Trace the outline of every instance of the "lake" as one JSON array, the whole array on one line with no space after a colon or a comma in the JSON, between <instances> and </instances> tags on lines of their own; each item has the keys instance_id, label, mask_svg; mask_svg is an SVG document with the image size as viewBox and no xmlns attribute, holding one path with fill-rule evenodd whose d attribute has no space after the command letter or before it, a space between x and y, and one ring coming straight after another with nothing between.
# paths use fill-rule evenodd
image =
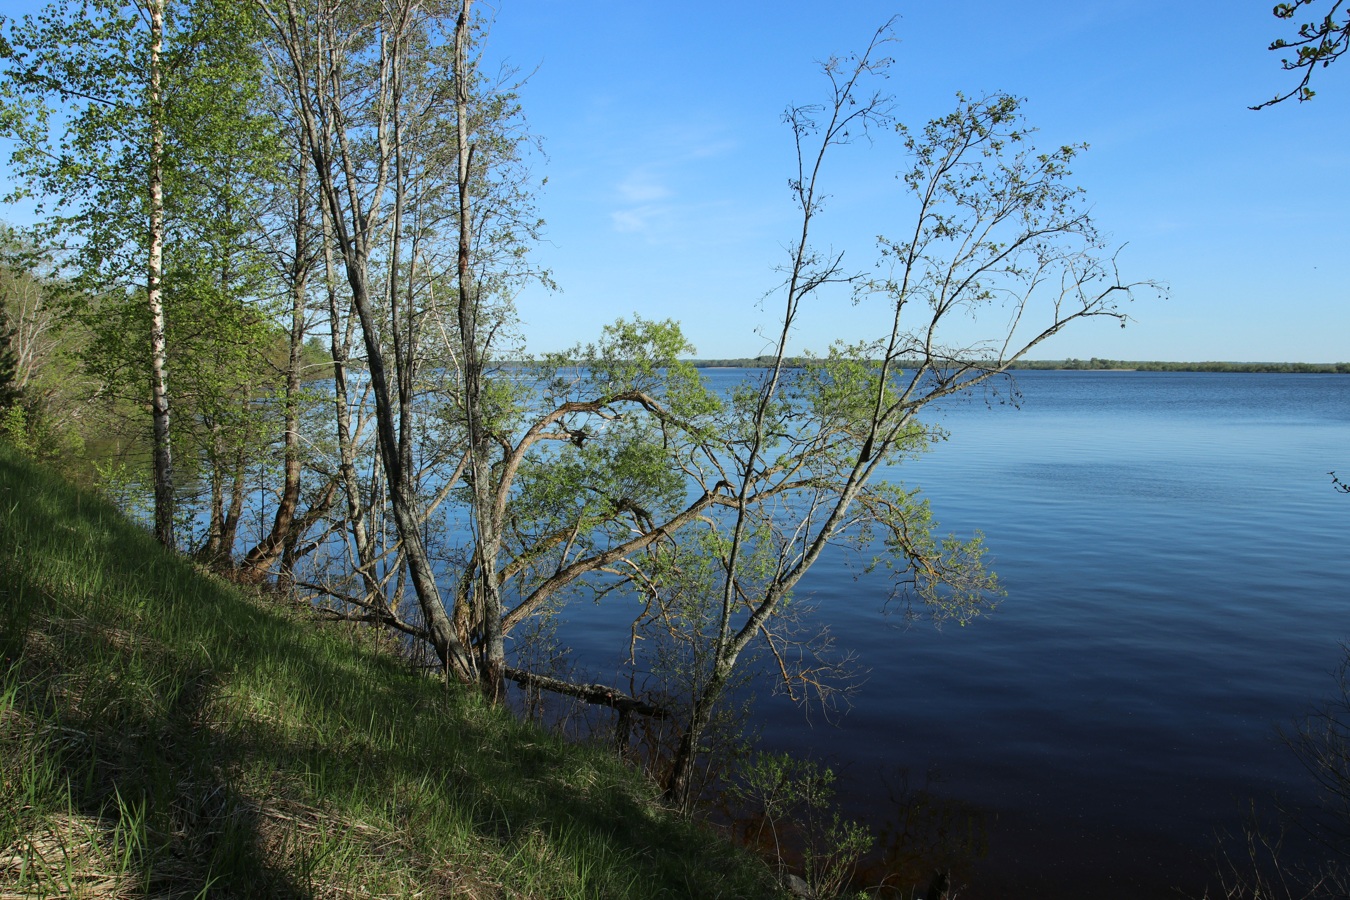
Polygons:
<instances>
[{"instance_id":1,"label":"lake","mask_svg":"<svg viewBox=\"0 0 1350 900\"><path fill-rule=\"evenodd\" d=\"M1016 376L1021 408L1008 405L1006 391L970 397L929 415L951 434L927 456L894 469L890 477L924 489L944 533L983 531L1007 596L996 612L963 628L913 622L885 608L885 584L857 578L841 557L821 561L798 592L869 671L849 710L832 724L759 690L762 746L811 756L834 767L846 812L892 829L956 868L961 898L1171 897L1202 892L1220 830L1240 828L1249 800L1308 801L1311 784L1276 732L1330 694L1350 623L1346 550L1350 497L1336 492L1327 473L1341 465L1350 475L1350 378L1332 375L1027 371ZM606 655L593 611L581 609L572 645L603 674ZM708 374L715 384L728 384L746 373L721 369Z\"/></svg>"}]
</instances>

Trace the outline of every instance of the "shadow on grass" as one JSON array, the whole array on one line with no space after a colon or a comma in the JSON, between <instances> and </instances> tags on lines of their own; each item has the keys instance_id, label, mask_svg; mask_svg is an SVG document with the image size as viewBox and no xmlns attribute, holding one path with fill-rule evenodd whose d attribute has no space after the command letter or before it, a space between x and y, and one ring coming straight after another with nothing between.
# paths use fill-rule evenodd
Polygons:
<instances>
[{"instance_id":1,"label":"shadow on grass","mask_svg":"<svg viewBox=\"0 0 1350 900\"><path fill-rule=\"evenodd\" d=\"M78 821L84 831L105 837L98 858L60 861L45 858L41 867L75 881L112 880L122 891L171 896L221 893L278 897L304 896L286 872L264 857L256 806L239 792L223 770L235 750L203 725L206 706L217 686L217 678L188 658L148 641L135 630L90 618L69 616L74 610L58 601L56 617L40 611L25 622L5 621L5 667L17 684L19 709L40 740L39 748L57 766L59 788L40 811ZM43 597L45 586L12 572L4 572L10 594Z\"/></svg>"},{"instance_id":2,"label":"shadow on grass","mask_svg":"<svg viewBox=\"0 0 1350 900\"><path fill-rule=\"evenodd\" d=\"M60 765L62 794L47 799L53 813L67 809L116 837L109 852L128 890L142 895L296 897L326 894L336 882L387 895L415 889L437 894L627 897L766 896L762 871L692 824L657 811L637 777L589 748L567 745L453 688L414 674L338 627L320 627L306 612L244 595L163 551L110 505L0 451L0 643L22 715L0 723L28 722Z\"/></svg>"}]
</instances>

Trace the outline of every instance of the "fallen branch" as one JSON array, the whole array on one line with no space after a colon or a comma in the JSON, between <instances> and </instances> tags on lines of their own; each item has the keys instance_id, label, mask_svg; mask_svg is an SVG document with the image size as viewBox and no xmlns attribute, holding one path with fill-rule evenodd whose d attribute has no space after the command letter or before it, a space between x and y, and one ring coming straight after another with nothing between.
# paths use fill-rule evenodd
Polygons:
<instances>
[{"instance_id":1,"label":"fallen branch","mask_svg":"<svg viewBox=\"0 0 1350 900\"><path fill-rule=\"evenodd\" d=\"M529 686L581 699L591 704L608 706L624 713L636 713L658 719L666 719L671 715L667 709L654 706L611 687L597 684L576 684L514 668L508 667L503 671L505 676L523 686Z\"/></svg>"}]
</instances>

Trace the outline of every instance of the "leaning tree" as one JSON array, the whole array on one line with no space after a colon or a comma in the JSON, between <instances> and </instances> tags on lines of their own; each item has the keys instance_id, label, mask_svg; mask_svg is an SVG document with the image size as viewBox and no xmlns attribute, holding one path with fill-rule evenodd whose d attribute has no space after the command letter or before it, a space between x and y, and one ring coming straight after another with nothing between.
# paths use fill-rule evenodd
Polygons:
<instances>
[{"instance_id":1,"label":"leaning tree","mask_svg":"<svg viewBox=\"0 0 1350 900\"><path fill-rule=\"evenodd\" d=\"M1119 303L1149 284L1121 280L1111 251L1088 215L1081 190L1069 183L1069 165L1082 146L1036 150L1018 98L1003 94L958 99L956 109L914 133L892 121L888 98L867 88L890 64L878 55L890 33L882 28L866 52L823 65L829 88L822 103L789 109L785 119L795 138L797 168L788 182L800 216L779 294L782 303L772 361L757 384L738 390L724 407L715 439L685 472L695 485L725 485L719 513L702 518L694 557L711 555L714 565L696 567L704 575L663 596L659 581L645 583L657 603L688 605L688 592L714 599L700 641L703 666L665 783L669 800L686 805L702 735L744 653L762 641L786 679L809 687L815 675L794 668L774 630L802 578L830 547L849 547L871 558L867 568L889 570L897 587L937 616L966 621L993 602L996 582L982 565L983 542L938 537L927 502L893 478L904 460L924 451L938 434L919 414L939 400L969 391L1001 374L1044 340L1081 321L1103 317L1125 323ZM841 253L819 251L811 234L824 208L826 164L839 146L893 127L909 160L899 179L909 200L893 237L880 238L880 261L872 271L848 271ZM833 347L826 356L789 368L789 340L805 305L829 285L852 284L859 304L884 304L888 328L868 341ZM666 564L684 567L676 550Z\"/></svg>"}]
</instances>

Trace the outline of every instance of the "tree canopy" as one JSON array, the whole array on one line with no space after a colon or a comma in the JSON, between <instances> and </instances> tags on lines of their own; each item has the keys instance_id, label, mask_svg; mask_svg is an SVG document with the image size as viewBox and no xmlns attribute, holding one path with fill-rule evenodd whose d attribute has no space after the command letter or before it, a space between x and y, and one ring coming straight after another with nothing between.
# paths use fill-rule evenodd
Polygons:
<instances>
[{"instance_id":1,"label":"tree canopy","mask_svg":"<svg viewBox=\"0 0 1350 900\"><path fill-rule=\"evenodd\" d=\"M401 634L416 657L500 702L508 681L610 707L619 746L631 749L633 713L660 723L647 758L676 805L697 797L698 764L749 660L762 660L795 698L829 698L842 669L801 614L793 592L825 553L848 553L908 610L965 624L1000 598L980 534L946 535L919 489L900 480L904 465L943 436L924 416L933 403L1002 376L1048 338L1090 319L1125 323L1124 303L1153 284L1125 280L1070 171L1083 146L1037 148L1019 96L957 96L950 112L911 129L898 121L886 84L894 35L887 23L862 51L823 63L818 98L791 106L783 116L795 156L787 176L786 256L763 303L769 347L739 384L715 390L687 358L695 352L676 321L634 313L566 352L529 359L519 339L513 296L526 282L552 283L530 255L541 234L534 147L511 72L489 72L483 54L488 22L473 3L184 0L104 3L51 11L8 29L0 124L17 140L16 165L60 207L48 233L65 241L79 294L71 313L93 337L84 368L123 409L153 407L156 449L168 447L168 397L176 404L172 433L188 476L169 481L188 548L202 560L245 582L274 577L331 618L375 624ZM816 244L832 176L846 152L891 153L899 192L875 249L845 254ZM602 685L568 677L549 629L570 603L601 602L629 637L626 665ZM788 356L803 310L832 288L883 311L876 334ZM307 369L316 337L327 344L321 374Z\"/></svg>"}]
</instances>

